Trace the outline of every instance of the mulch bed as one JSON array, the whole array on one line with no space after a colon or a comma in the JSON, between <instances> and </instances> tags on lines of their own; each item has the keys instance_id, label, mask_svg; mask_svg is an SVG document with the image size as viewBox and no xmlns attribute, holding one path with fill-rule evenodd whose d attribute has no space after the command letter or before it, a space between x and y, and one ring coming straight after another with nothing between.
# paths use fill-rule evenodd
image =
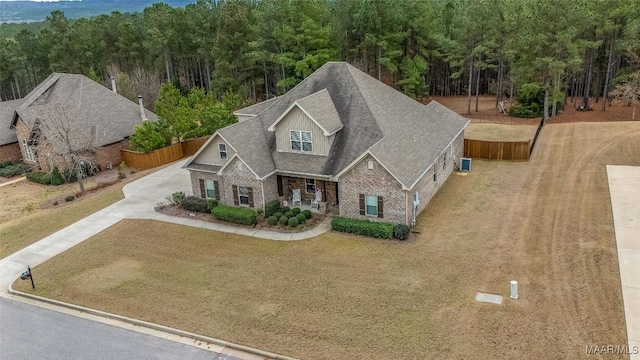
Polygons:
<instances>
[{"instance_id":1,"label":"mulch bed","mask_svg":"<svg viewBox=\"0 0 640 360\"><path fill-rule=\"evenodd\" d=\"M258 223L253 225L247 225L232 223L215 219L212 215L204 213L192 212L171 204L169 205L163 205L154 208L156 212L171 216L194 219L209 222L222 224L246 228L253 228L261 230L265 230L286 233L293 233L305 231L313 228L323 220L325 216L317 213L312 213L312 218L307 220L304 224L292 229L290 226L273 225L275 226L269 225L266 218L262 216L258 218Z\"/></svg>"}]
</instances>

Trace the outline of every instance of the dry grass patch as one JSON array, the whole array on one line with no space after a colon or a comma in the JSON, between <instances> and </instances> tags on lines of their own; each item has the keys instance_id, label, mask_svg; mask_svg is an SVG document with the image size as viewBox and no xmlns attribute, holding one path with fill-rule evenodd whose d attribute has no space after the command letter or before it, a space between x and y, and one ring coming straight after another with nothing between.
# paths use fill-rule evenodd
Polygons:
<instances>
[{"instance_id":1,"label":"dry grass patch","mask_svg":"<svg viewBox=\"0 0 640 360\"><path fill-rule=\"evenodd\" d=\"M585 344L623 344L627 342L605 163L640 165L640 123L555 124L544 128L531 162L519 163L474 160L474 170L466 176L452 175L418 219L420 234L407 242L368 239L334 233L299 242L277 242L145 220L125 220L34 269L37 285L36 294L175 327L297 357L313 359L355 358L360 359L485 358L490 359L543 358L585 358ZM506 301L500 306L473 301L477 291L504 295ZM78 279L96 278L103 270L109 286L104 288L83 284ZM520 301L508 300L510 279L520 281ZM14 284L18 289L31 292L27 281ZM124 262L132 272L115 271Z\"/></svg>"},{"instance_id":2,"label":"dry grass patch","mask_svg":"<svg viewBox=\"0 0 640 360\"><path fill-rule=\"evenodd\" d=\"M124 185L156 170L152 169L132 175L124 181L115 184L86 194L70 203L62 203L58 207L41 208L45 204L58 197L73 194L78 191L77 183L67 184L56 186L46 186L25 181L0 187L0 257L3 258L71 224L95 212L124 198L121 190ZM88 190L98 187L98 183L90 178L85 185Z\"/></svg>"},{"instance_id":3,"label":"dry grass patch","mask_svg":"<svg viewBox=\"0 0 640 360\"><path fill-rule=\"evenodd\" d=\"M533 139L534 136L537 129L537 125L509 125L485 123L470 123L465 130L465 138L469 139L491 141L524 141Z\"/></svg>"}]
</instances>

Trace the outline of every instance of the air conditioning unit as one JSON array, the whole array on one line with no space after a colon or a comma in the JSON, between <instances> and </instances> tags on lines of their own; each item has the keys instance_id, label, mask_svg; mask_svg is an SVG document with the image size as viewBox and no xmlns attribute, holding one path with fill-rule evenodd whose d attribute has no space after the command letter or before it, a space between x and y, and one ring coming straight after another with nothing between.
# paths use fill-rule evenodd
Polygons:
<instances>
[{"instance_id":1,"label":"air conditioning unit","mask_svg":"<svg viewBox=\"0 0 640 360\"><path fill-rule=\"evenodd\" d=\"M461 158L461 163L460 170L463 171L467 172L471 170L471 158Z\"/></svg>"}]
</instances>

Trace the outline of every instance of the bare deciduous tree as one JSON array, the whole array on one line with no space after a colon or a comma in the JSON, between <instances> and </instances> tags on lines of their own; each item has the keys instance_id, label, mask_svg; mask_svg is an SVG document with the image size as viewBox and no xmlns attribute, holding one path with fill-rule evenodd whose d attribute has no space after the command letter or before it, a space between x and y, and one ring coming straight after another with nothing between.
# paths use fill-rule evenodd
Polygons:
<instances>
[{"instance_id":1,"label":"bare deciduous tree","mask_svg":"<svg viewBox=\"0 0 640 360\"><path fill-rule=\"evenodd\" d=\"M85 192L83 178L96 169L94 164L96 152L95 142L96 132L95 127L88 129L77 126L77 121L82 115L78 106L66 106L56 103L43 105L42 117L38 118L34 128L39 160L49 165L51 172L56 165L64 173L76 173L81 192Z\"/></svg>"},{"instance_id":2,"label":"bare deciduous tree","mask_svg":"<svg viewBox=\"0 0 640 360\"><path fill-rule=\"evenodd\" d=\"M633 107L632 114L632 120L635 120L635 111L637 106L640 101L640 70L630 75L626 82L618 86L612 91L609 94L609 98L613 99L614 98L622 101L628 105Z\"/></svg>"}]
</instances>

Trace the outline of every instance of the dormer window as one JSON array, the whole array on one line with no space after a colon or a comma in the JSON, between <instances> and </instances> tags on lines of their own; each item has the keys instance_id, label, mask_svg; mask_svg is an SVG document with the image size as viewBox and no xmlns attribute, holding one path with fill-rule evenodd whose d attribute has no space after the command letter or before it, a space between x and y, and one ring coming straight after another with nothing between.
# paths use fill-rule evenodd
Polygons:
<instances>
[{"instance_id":1,"label":"dormer window","mask_svg":"<svg viewBox=\"0 0 640 360\"><path fill-rule=\"evenodd\" d=\"M311 132L307 131L291 130L290 133L291 145L291 149L294 151L312 152L312 139Z\"/></svg>"},{"instance_id":2,"label":"dormer window","mask_svg":"<svg viewBox=\"0 0 640 360\"><path fill-rule=\"evenodd\" d=\"M225 160L227 159L227 153L226 144L220 143L219 146L219 151L220 159Z\"/></svg>"}]
</instances>

